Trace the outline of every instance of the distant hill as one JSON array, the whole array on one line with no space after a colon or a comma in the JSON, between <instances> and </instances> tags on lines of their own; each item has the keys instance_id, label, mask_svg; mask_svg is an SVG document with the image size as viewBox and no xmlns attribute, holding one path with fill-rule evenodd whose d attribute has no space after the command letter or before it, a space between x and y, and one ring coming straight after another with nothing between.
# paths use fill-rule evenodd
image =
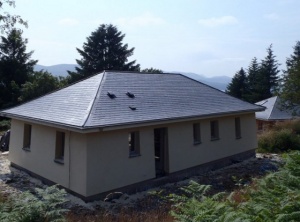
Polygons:
<instances>
[{"instance_id":1,"label":"distant hill","mask_svg":"<svg viewBox=\"0 0 300 222\"><path fill-rule=\"evenodd\" d=\"M180 72L171 72L174 73L180 73L190 78L201 82L218 89L222 91L225 91L227 87L227 85L231 82L231 78L227 76L221 76L207 77L203 75L194 73Z\"/></svg>"},{"instance_id":2,"label":"distant hill","mask_svg":"<svg viewBox=\"0 0 300 222\"><path fill-rule=\"evenodd\" d=\"M231 82L231 78L227 76L221 76L207 77L203 75L194 73L173 71L175 72L170 72L173 73L180 73L190 78L204 83L220 90L225 91L227 85ZM75 71L76 64L59 64L57 65L50 66L36 65L34 68L35 71L39 71L42 70L47 71L51 73L55 76L64 76L64 77L68 75L67 70L71 71Z\"/></svg>"},{"instance_id":3,"label":"distant hill","mask_svg":"<svg viewBox=\"0 0 300 222\"><path fill-rule=\"evenodd\" d=\"M34 66L34 71L38 71L42 70L47 71L53 75L56 76L64 76L64 77L68 75L67 71L75 71L76 64L61 64L49 66L38 65L38 64Z\"/></svg>"}]
</instances>

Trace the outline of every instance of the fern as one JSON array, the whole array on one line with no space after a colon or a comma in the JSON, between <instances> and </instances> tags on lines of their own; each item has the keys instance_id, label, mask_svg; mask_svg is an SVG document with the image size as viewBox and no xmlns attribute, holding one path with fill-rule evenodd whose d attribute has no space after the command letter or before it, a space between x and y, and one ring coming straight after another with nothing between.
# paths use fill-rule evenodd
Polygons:
<instances>
[{"instance_id":1,"label":"fern","mask_svg":"<svg viewBox=\"0 0 300 222\"><path fill-rule=\"evenodd\" d=\"M56 222L65 221L63 215L67 210L62 207L66 202L65 198L66 192L57 188L57 186L51 186L44 190L36 188L36 196L29 192L24 192L18 195L14 195L6 202L0 204L0 221L7 222L48 222L52 221Z\"/></svg>"}]
</instances>

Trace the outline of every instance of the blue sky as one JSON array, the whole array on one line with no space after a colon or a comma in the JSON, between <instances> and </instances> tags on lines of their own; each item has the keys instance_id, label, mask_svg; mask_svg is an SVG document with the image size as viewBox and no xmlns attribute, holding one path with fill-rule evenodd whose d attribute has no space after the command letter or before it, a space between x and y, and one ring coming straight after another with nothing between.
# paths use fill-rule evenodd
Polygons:
<instances>
[{"instance_id":1,"label":"blue sky","mask_svg":"<svg viewBox=\"0 0 300 222\"><path fill-rule=\"evenodd\" d=\"M75 59L81 58L75 48L81 48L87 37L101 24L114 24L125 34L124 43L128 43L129 47L135 47L134 55L128 59L132 60L136 59L143 69L153 67L168 71L192 72L209 76L225 75L231 76L242 67L247 68L251 60L255 56L260 60L266 56L266 48L273 43L274 53L284 69L285 60L292 52L292 48L300 38L300 0L294 0L209 0L146 0L142 1L132 0L91 0L87 1L77 0L16 0L16 8L6 10L12 13L21 15L29 24L28 29L24 30L24 37L28 38L28 50L34 50L33 58L39 60L40 65L75 64Z\"/></svg>"}]
</instances>

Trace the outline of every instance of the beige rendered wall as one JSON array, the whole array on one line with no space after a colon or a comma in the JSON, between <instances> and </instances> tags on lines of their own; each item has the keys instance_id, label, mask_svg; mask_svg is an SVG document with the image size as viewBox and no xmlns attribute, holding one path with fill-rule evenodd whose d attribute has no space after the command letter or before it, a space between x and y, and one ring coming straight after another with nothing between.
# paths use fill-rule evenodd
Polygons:
<instances>
[{"instance_id":1,"label":"beige rendered wall","mask_svg":"<svg viewBox=\"0 0 300 222\"><path fill-rule=\"evenodd\" d=\"M133 129L103 132L89 134L87 139L88 143L88 154L87 158L88 168L87 184L88 196L111 190L117 188L150 179L155 177L154 146L154 133L152 128L141 128L137 129ZM134 157L129 157L128 134L133 131L140 131L140 156Z\"/></svg>"},{"instance_id":2,"label":"beige rendered wall","mask_svg":"<svg viewBox=\"0 0 300 222\"><path fill-rule=\"evenodd\" d=\"M23 150L23 140L24 124L25 122L13 119L11 125L11 135L9 157L10 161L32 172L72 190L82 195L86 195L86 188L85 184L86 178L86 135L67 131L51 127L29 123L28 124L32 125L31 138L31 144L30 151ZM55 155L56 131L60 131L65 132L65 141L64 164L54 163ZM69 147L73 147L70 150Z\"/></svg>"},{"instance_id":3,"label":"beige rendered wall","mask_svg":"<svg viewBox=\"0 0 300 222\"><path fill-rule=\"evenodd\" d=\"M251 114L248 114L218 118L206 119L184 123L173 124L168 127L169 139L169 167L170 173L174 172L209 162L256 148L257 147L256 132L255 113ZM219 124L219 140L211 141L210 134L210 120L218 120ZM195 145L193 143L193 131L192 124L200 122L201 132L201 144ZM235 117L240 117L241 121L241 138L236 140L235 134Z\"/></svg>"}]
</instances>

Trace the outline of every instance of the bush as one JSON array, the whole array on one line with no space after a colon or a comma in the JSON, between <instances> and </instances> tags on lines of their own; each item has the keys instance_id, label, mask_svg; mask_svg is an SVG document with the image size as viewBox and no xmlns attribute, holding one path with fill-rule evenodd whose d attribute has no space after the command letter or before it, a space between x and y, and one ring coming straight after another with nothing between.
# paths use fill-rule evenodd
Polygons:
<instances>
[{"instance_id":1,"label":"bush","mask_svg":"<svg viewBox=\"0 0 300 222\"><path fill-rule=\"evenodd\" d=\"M300 119L294 119L296 120L288 121L280 122L276 123L273 127L273 130L278 131L285 129L289 129L291 130L296 134L300 134Z\"/></svg>"},{"instance_id":2,"label":"bush","mask_svg":"<svg viewBox=\"0 0 300 222\"><path fill-rule=\"evenodd\" d=\"M63 204L66 202L65 198L66 192L57 188L56 186L52 186L45 189L46 190L36 188L36 196L29 192L24 192L21 194L16 194L11 197L7 201L0 203L0 221L7 222L13 222L17 221L22 222L47 222L54 221L58 222L61 221L65 221L63 213L64 214L67 210L63 208Z\"/></svg>"},{"instance_id":3,"label":"bush","mask_svg":"<svg viewBox=\"0 0 300 222\"><path fill-rule=\"evenodd\" d=\"M227 196L221 193L210 197L206 194L210 186L200 185L195 182L191 182L189 186L183 189L188 195L193 194L191 198L186 195L170 195L174 202L173 209L171 213L177 221L187 222L198 221L207 221L222 222L226 221L271 222L276 221L280 222L291 221L299 221L300 215L300 151L289 154L285 156L285 164L281 170L270 174L263 178L255 180L253 184L241 190L236 191Z\"/></svg>"},{"instance_id":4,"label":"bush","mask_svg":"<svg viewBox=\"0 0 300 222\"><path fill-rule=\"evenodd\" d=\"M267 152L278 153L285 152L289 150L300 150L300 136L295 133L291 128L285 128L279 129L278 127L275 131L275 129L265 132L258 137L258 152L263 152L261 153Z\"/></svg>"},{"instance_id":5,"label":"bush","mask_svg":"<svg viewBox=\"0 0 300 222\"><path fill-rule=\"evenodd\" d=\"M8 131L6 130L10 129L11 123L10 125L10 120L1 120L0 123L0 132L3 131Z\"/></svg>"}]
</instances>

